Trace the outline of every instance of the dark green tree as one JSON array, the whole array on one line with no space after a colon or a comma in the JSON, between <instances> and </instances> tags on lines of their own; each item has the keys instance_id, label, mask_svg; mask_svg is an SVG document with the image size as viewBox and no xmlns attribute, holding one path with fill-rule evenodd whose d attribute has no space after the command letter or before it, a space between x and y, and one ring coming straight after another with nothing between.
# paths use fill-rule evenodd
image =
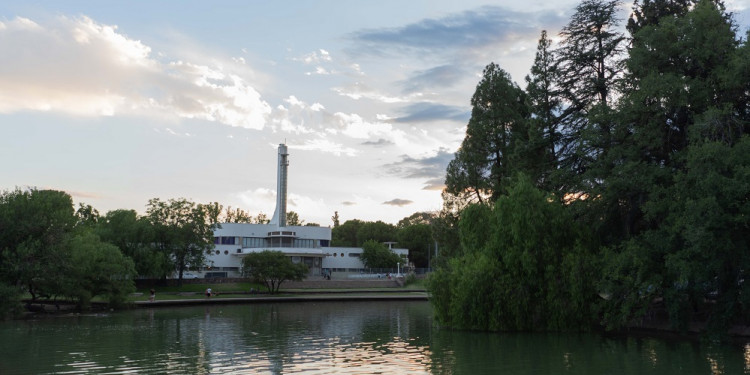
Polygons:
<instances>
[{"instance_id":1,"label":"dark green tree","mask_svg":"<svg viewBox=\"0 0 750 375\"><path fill-rule=\"evenodd\" d=\"M146 215L149 219L154 230L154 243L161 252L168 255L177 273L180 284L183 274L187 269L201 267L204 263L206 251L213 248L213 231L219 225L215 222L211 222L211 216L203 206L183 198L165 201L155 198L148 201Z\"/></svg>"},{"instance_id":2,"label":"dark green tree","mask_svg":"<svg viewBox=\"0 0 750 375\"><path fill-rule=\"evenodd\" d=\"M252 223L253 219L252 215L248 212L240 208L231 209L233 208L229 206L224 210L223 222L230 223Z\"/></svg>"},{"instance_id":3,"label":"dark green tree","mask_svg":"<svg viewBox=\"0 0 750 375\"><path fill-rule=\"evenodd\" d=\"M500 197L492 209L483 205L476 205L463 211L460 225L462 243L465 247L463 255L452 259L431 276L428 284L433 297L437 317L440 323L456 328L489 330L576 330L590 327L596 315L596 290L590 280L597 279L597 268L589 233L573 220L569 209L532 185L528 178L523 177L509 189L508 195Z\"/></svg>"},{"instance_id":4,"label":"dark green tree","mask_svg":"<svg viewBox=\"0 0 750 375\"><path fill-rule=\"evenodd\" d=\"M415 267L422 268L426 268L429 266L428 261L428 252L432 250L434 255L434 243L430 224L420 223L399 228L397 232L397 240L399 248L405 248L409 250L409 260L413 263Z\"/></svg>"},{"instance_id":5,"label":"dark green tree","mask_svg":"<svg viewBox=\"0 0 750 375\"><path fill-rule=\"evenodd\" d=\"M628 32L634 37L642 28L648 26L657 26L662 18L674 18L683 16L698 2L695 0L636 0L631 15L628 20L627 27Z\"/></svg>"},{"instance_id":6,"label":"dark green tree","mask_svg":"<svg viewBox=\"0 0 750 375\"><path fill-rule=\"evenodd\" d=\"M371 240L378 242L396 242L396 228L392 225L379 220L375 222L363 222L357 230L357 245L361 246L364 242Z\"/></svg>"},{"instance_id":7,"label":"dark green tree","mask_svg":"<svg viewBox=\"0 0 750 375\"><path fill-rule=\"evenodd\" d=\"M279 251L273 251L265 250L261 252L250 253L243 258L243 271L246 276L253 278L257 281L263 283L267 287L269 292L273 294L278 293L281 284L285 281L300 281L308 274L308 267L303 263L293 263L289 257Z\"/></svg>"},{"instance_id":8,"label":"dark green tree","mask_svg":"<svg viewBox=\"0 0 750 375\"><path fill-rule=\"evenodd\" d=\"M69 252L65 245L67 237L71 234L77 221L74 212L72 198L66 193L61 191L32 189L26 190L17 189L0 194L0 238L1 264L0 273L4 282L30 294L34 300L41 295L60 295L60 287L58 282L63 276L69 260Z\"/></svg>"},{"instance_id":9,"label":"dark green tree","mask_svg":"<svg viewBox=\"0 0 750 375\"><path fill-rule=\"evenodd\" d=\"M540 188L554 190L556 187L551 179L557 167L557 147L561 139L560 118L562 106L562 100L559 89L556 85L557 75L555 56L551 47L553 42L548 38L546 30L542 30L535 57L530 74L525 77L526 87L531 114L528 125L528 143L520 145L519 151L522 168Z\"/></svg>"},{"instance_id":10,"label":"dark green tree","mask_svg":"<svg viewBox=\"0 0 750 375\"><path fill-rule=\"evenodd\" d=\"M259 224L267 224L271 221L270 220L267 216L267 215L261 212L256 216L253 219L252 223Z\"/></svg>"},{"instance_id":11,"label":"dark green tree","mask_svg":"<svg viewBox=\"0 0 750 375\"><path fill-rule=\"evenodd\" d=\"M430 225L437 213L433 212L417 212L407 217L403 218L396 224L396 228L399 229L407 227L413 225L421 224L425 224Z\"/></svg>"},{"instance_id":12,"label":"dark green tree","mask_svg":"<svg viewBox=\"0 0 750 375\"><path fill-rule=\"evenodd\" d=\"M332 242L331 246L340 247L358 247L357 238L357 232L364 223L363 221L356 219L348 220L339 226L332 228Z\"/></svg>"},{"instance_id":13,"label":"dark green tree","mask_svg":"<svg viewBox=\"0 0 750 375\"><path fill-rule=\"evenodd\" d=\"M367 268L374 268L378 269L389 268L397 268L397 264L405 265L405 260L395 253L385 245L374 240L367 240L361 246L363 250L361 257L362 261Z\"/></svg>"},{"instance_id":14,"label":"dark green tree","mask_svg":"<svg viewBox=\"0 0 750 375\"><path fill-rule=\"evenodd\" d=\"M567 103L560 116L560 140L557 146L560 170L556 179L558 185L563 186L563 193L578 192L590 192L589 188L600 180L598 175L590 173L591 165L612 145L612 101L617 94L624 70L622 62L624 55L623 45L625 38L619 31L619 21L617 15L619 1L584 0L576 7L576 11L560 34L561 38L560 47L556 51L556 83L563 101Z\"/></svg>"},{"instance_id":15,"label":"dark green tree","mask_svg":"<svg viewBox=\"0 0 750 375\"><path fill-rule=\"evenodd\" d=\"M483 75L471 100L472 112L467 128L465 137L453 160L448 165L446 180L447 192L471 201L483 202L487 197L497 198L502 192L513 173L520 167L517 162L517 144L528 142L527 122L530 115L530 111L525 94L511 79L508 73L494 63L490 63L484 70Z\"/></svg>"},{"instance_id":16,"label":"dark green tree","mask_svg":"<svg viewBox=\"0 0 750 375\"><path fill-rule=\"evenodd\" d=\"M141 217L133 210L121 209L110 211L99 219L95 232L102 241L110 243L118 247L122 253L133 260L137 274L142 277L158 279L166 277L175 271L167 253L159 250L155 243L155 231L148 217Z\"/></svg>"},{"instance_id":17,"label":"dark green tree","mask_svg":"<svg viewBox=\"0 0 750 375\"><path fill-rule=\"evenodd\" d=\"M292 211L289 211L286 216L287 225L290 226L303 226L304 224L304 220L301 220L296 212Z\"/></svg>"},{"instance_id":18,"label":"dark green tree","mask_svg":"<svg viewBox=\"0 0 750 375\"><path fill-rule=\"evenodd\" d=\"M133 262L129 257L124 256L116 246L103 242L93 232L85 231L70 238L68 245L70 249L70 267L64 279L57 281L65 286L64 295L73 297L82 308L87 308L92 298L102 296L113 306L120 306L126 301L128 294L135 291L133 279L137 276Z\"/></svg>"},{"instance_id":19,"label":"dark green tree","mask_svg":"<svg viewBox=\"0 0 750 375\"><path fill-rule=\"evenodd\" d=\"M334 229L340 225L340 219L338 213L338 211L335 211L335 212L331 219L332 219Z\"/></svg>"},{"instance_id":20,"label":"dark green tree","mask_svg":"<svg viewBox=\"0 0 750 375\"><path fill-rule=\"evenodd\" d=\"M100 217L100 215L98 211L90 205L79 203L79 208L77 209L75 214L77 219L77 223L76 226L81 227L93 228L97 223Z\"/></svg>"}]
</instances>

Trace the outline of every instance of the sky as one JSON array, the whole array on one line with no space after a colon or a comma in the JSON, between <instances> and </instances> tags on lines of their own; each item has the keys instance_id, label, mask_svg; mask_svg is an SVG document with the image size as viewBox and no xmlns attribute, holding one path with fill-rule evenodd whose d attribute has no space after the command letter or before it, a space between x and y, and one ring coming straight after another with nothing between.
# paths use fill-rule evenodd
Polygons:
<instances>
[{"instance_id":1,"label":"sky","mask_svg":"<svg viewBox=\"0 0 750 375\"><path fill-rule=\"evenodd\" d=\"M177 2L27 1L6 0L0 3L0 191L31 187L67 191L77 203L90 204L102 214L115 209L133 209L143 214L149 199L187 198L198 203L214 202L271 217L275 208L277 147L284 142L289 148L288 208L306 222L330 226L335 211L343 222L352 219L394 223L416 212L440 210L446 167L463 138L471 109L470 100L484 67L492 61L500 65L523 88L542 29L555 37L573 13L578 0L481 1L477 0L373 1L181 1ZM750 23L750 0L727 1L743 36Z\"/></svg>"}]
</instances>

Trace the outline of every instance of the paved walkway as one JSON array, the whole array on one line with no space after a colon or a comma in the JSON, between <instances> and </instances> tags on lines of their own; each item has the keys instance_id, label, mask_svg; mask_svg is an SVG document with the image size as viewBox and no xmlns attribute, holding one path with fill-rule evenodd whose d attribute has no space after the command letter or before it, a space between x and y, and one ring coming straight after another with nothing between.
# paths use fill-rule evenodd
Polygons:
<instances>
[{"instance_id":1,"label":"paved walkway","mask_svg":"<svg viewBox=\"0 0 750 375\"><path fill-rule=\"evenodd\" d=\"M145 308L171 306L198 305L213 304L236 304L259 303L311 302L334 301L373 301L396 300L410 301L419 300L426 301L428 297L427 293L423 291L417 291L401 290L384 293L380 291L352 290L348 290L345 292L336 292L332 293L324 292L294 296L271 296L265 295L261 296L224 298L220 297L185 299L157 300L153 302L145 301L138 301L134 302L135 306L139 308Z\"/></svg>"}]
</instances>

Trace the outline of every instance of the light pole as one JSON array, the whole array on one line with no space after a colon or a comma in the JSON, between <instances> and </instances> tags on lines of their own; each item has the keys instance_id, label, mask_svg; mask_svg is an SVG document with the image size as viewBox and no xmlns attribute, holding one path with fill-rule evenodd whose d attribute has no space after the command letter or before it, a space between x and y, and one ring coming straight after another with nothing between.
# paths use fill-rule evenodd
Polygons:
<instances>
[{"instance_id":1,"label":"light pole","mask_svg":"<svg viewBox=\"0 0 750 375\"><path fill-rule=\"evenodd\" d=\"M400 275L400 262L397 262L397 273L396 277L399 277Z\"/></svg>"}]
</instances>

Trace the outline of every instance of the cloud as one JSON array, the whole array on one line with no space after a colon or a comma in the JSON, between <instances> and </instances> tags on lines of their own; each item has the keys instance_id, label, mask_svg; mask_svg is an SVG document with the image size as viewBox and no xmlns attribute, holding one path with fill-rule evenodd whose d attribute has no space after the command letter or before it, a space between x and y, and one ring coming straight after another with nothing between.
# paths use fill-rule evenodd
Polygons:
<instances>
[{"instance_id":1,"label":"cloud","mask_svg":"<svg viewBox=\"0 0 750 375\"><path fill-rule=\"evenodd\" d=\"M417 93L435 88L441 88L450 87L464 79L469 74L466 69L458 65L451 64L437 66L426 70L416 71L409 79L402 81L403 92L407 94Z\"/></svg>"},{"instance_id":2,"label":"cloud","mask_svg":"<svg viewBox=\"0 0 750 375\"><path fill-rule=\"evenodd\" d=\"M265 213L270 216L273 215L276 203L276 191L271 189L261 188L257 188L257 189L240 192L236 194L249 213Z\"/></svg>"},{"instance_id":3,"label":"cloud","mask_svg":"<svg viewBox=\"0 0 750 375\"><path fill-rule=\"evenodd\" d=\"M288 143L288 147L291 149L310 151L316 151L333 154L337 156L345 155L351 157L356 156L358 152L357 150L332 141L328 139L324 139L314 139L306 140L302 143Z\"/></svg>"},{"instance_id":4,"label":"cloud","mask_svg":"<svg viewBox=\"0 0 750 375\"><path fill-rule=\"evenodd\" d=\"M323 49L319 49L318 51L314 51L307 54L301 57L291 59L294 61L300 61L306 64L318 64L324 62L328 62L332 61L332 59L329 52Z\"/></svg>"},{"instance_id":5,"label":"cloud","mask_svg":"<svg viewBox=\"0 0 750 375\"><path fill-rule=\"evenodd\" d=\"M329 206L321 199L314 199L307 196L291 193L288 197L288 201L293 209L287 207L288 210L297 212L301 220L307 222L311 222L311 220L307 215L311 213L319 213L329 211ZM324 226L329 224L327 223L317 223Z\"/></svg>"},{"instance_id":6,"label":"cloud","mask_svg":"<svg viewBox=\"0 0 750 375\"><path fill-rule=\"evenodd\" d=\"M416 98L421 97L421 93L412 93L402 96L398 96L386 95L371 87L361 82L355 82L345 86L334 87L332 90L342 96L348 97L355 100L366 99L384 103L399 103L408 102Z\"/></svg>"},{"instance_id":7,"label":"cloud","mask_svg":"<svg viewBox=\"0 0 750 375\"><path fill-rule=\"evenodd\" d=\"M201 119L244 128L263 129L270 107L243 77L233 72L229 67L242 64L228 60L220 66L209 66L187 61L160 61L152 52L151 48L139 40L134 40L119 32L116 26L100 24L86 16L76 18L58 17L43 25L21 17L0 24L0 83L0 114L27 110L60 112L82 116L112 116L123 114L150 115Z\"/></svg>"},{"instance_id":8,"label":"cloud","mask_svg":"<svg viewBox=\"0 0 750 375\"><path fill-rule=\"evenodd\" d=\"M106 197L98 193L93 192L77 191L66 190L66 192L70 195L75 198L96 199L101 199L106 198Z\"/></svg>"},{"instance_id":9,"label":"cloud","mask_svg":"<svg viewBox=\"0 0 750 375\"><path fill-rule=\"evenodd\" d=\"M413 201L404 199L400 199L396 198L389 201L384 202L381 204L402 207L413 203Z\"/></svg>"},{"instance_id":10,"label":"cloud","mask_svg":"<svg viewBox=\"0 0 750 375\"><path fill-rule=\"evenodd\" d=\"M442 191L446 187L445 182L445 177L441 177L443 178L438 178L432 179L425 181L425 185L422 190L435 191Z\"/></svg>"},{"instance_id":11,"label":"cloud","mask_svg":"<svg viewBox=\"0 0 750 375\"><path fill-rule=\"evenodd\" d=\"M438 103L422 102L409 105L400 110L406 115L394 119L395 122L405 123L412 122L422 122L448 120L456 121L466 123L470 117L470 111L464 108L446 105Z\"/></svg>"},{"instance_id":12,"label":"cloud","mask_svg":"<svg viewBox=\"0 0 750 375\"><path fill-rule=\"evenodd\" d=\"M351 113L335 112L330 122L335 126L329 129L329 133L339 133L355 139L367 139L380 138L391 141L397 144L403 144L407 135L404 131L395 128L392 124L382 121L368 121L356 113Z\"/></svg>"},{"instance_id":13,"label":"cloud","mask_svg":"<svg viewBox=\"0 0 750 375\"><path fill-rule=\"evenodd\" d=\"M362 145L369 146L381 147L393 145L395 144L394 142L386 140L382 138L381 138L376 141L367 141L362 143Z\"/></svg>"},{"instance_id":14,"label":"cloud","mask_svg":"<svg viewBox=\"0 0 750 375\"><path fill-rule=\"evenodd\" d=\"M435 155L417 158L406 155L402 155L402 160L385 166L388 172L393 175L405 178L427 178L433 181L436 179L444 179L446 169L448 164L454 157L453 153L448 152L446 149L442 148L437 151Z\"/></svg>"},{"instance_id":15,"label":"cloud","mask_svg":"<svg viewBox=\"0 0 750 375\"><path fill-rule=\"evenodd\" d=\"M449 49L478 49L501 43L506 43L538 33L543 22L549 27L550 23L562 25L566 21L562 15L553 11L529 12L519 12L496 6L485 6L475 9L437 19L426 19L402 27L364 30L348 36L359 43L359 53L392 53L410 51L415 53L440 52Z\"/></svg>"},{"instance_id":16,"label":"cloud","mask_svg":"<svg viewBox=\"0 0 750 375\"><path fill-rule=\"evenodd\" d=\"M355 156L358 152L355 148L347 147L335 139L343 137L366 140L378 139L395 144L404 144L406 137L406 132L396 128L389 122L380 120L370 121L355 113L329 112L319 102L310 105L294 96L290 96L284 100L285 105L278 105L267 118L273 130L300 135L305 135L304 140L297 143L290 143L289 147L305 150L321 151L340 155Z\"/></svg>"}]
</instances>

